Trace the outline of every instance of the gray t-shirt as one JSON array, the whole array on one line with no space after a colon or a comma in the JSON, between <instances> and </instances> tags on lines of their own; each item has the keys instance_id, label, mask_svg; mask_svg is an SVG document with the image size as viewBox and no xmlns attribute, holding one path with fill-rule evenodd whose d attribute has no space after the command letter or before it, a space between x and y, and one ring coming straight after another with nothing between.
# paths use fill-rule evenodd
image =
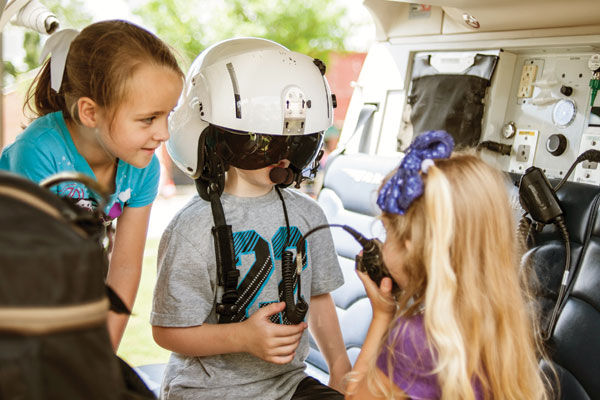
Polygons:
<instances>
[{"instance_id":1,"label":"gray t-shirt","mask_svg":"<svg viewBox=\"0 0 600 400\"><path fill-rule=\"evenodd\" d=\"M214 224L210 204L195 196L173 219L163 234L159 247L157 279L150 324L167 327L190 327L219 321L215 309L217 298L217 275L212 228ZM162 397L168 399L289 399L304 376L304 362L309 352L308 333L304 332L293 362L283 365L271 364L247 353L235 353L193 358L172 352L162 384ZM223 194L221 198L227 223L232 225L236 263L236 268L240 270L238 303L243 305L237 320L244 320L261 307L283 300L280 293L281 281L281 254L288 234L281 200L274 189L262 197L244 198ZM313 296L330 292L343 284L343 278L337 259L330 230L322 229L307 237L307 260L301 275L301 294L308 303ZM288 248L293 250L300 237L311 229L327 222L322 210L314 200L297 190L283 189L283 193L291 230ZM286 316L281 314L272 316L273 323L282 323Z\"/></svg>"}]
</instances>

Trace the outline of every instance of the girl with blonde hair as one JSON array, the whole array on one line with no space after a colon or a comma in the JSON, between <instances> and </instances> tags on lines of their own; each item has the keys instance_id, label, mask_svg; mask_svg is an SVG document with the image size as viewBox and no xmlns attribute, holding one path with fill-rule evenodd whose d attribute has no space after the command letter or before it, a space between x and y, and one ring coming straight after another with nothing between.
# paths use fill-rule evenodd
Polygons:
<instances>
[{"instance_id":1,"label":"girl with blonde hair","mask_svg":"<svg viewBox=\"0 0 600 400\"><path fill-rule=\"evenodd\" d=\"M381 209L386 238L382 248L383 258L392 278L400 288L397 293L391 294L392 280L384 277L379 287L365 274L358 272L372 303L373 318L360 354L350 375L346 399L398 398L429 399L548 399L544 378L538 366L538 341L525 279L519 270L519 254L511 210L503 175L474 154L460 153L451 155L454 141L445 131L430 131L416 138L399 166L381 187L377 202Z\"/></svg>"}]
</instances>

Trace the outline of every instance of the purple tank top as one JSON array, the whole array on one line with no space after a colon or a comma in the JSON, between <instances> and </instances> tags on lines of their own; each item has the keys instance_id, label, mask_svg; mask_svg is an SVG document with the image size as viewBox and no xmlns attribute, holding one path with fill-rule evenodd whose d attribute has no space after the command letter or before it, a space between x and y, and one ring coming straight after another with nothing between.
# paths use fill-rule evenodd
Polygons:
<instances>
[{"instance_id":1,"label":"purple tank top","mask_svg":"<svg viewBox=\"0 0 600 400\"><path fill-rule=\"evenodd\" d=\"M427 343L423 315L417 315L408 319L402 318L397 319L390 335L383 346L376 363L378 368L386 375L388 375L388 363L389 347L394 341L394 337L400 333L399 339L395 343L391 360L392 375L394 384L405 392L410 398L422 400L439 399L441 394L436 375L431 373L434 368L434 357ZM477 400L483 399L480 381L475 381L474 386L475 396Z\"/></svg>"}]
</instances>

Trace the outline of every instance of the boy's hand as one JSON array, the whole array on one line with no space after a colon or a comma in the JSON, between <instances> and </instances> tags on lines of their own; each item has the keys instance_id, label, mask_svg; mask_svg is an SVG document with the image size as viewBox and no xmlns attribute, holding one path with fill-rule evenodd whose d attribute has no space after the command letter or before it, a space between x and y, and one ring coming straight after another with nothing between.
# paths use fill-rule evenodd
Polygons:
<instances>
[{"instance_id":1,"label":"boy's hand","mask_svg":"<svg viewBox=\"0 0 600 400\"><path fill-rule=\"evenodd\" d=\"M244 346L245 351L257 357L269 362L277 364L285 364L291 362L295 355L295 351L299 344L302 334L307 327L305 322L295 325L285 325L275 324L269 319L271 315L279 313L285 309L285 302L281 302L271 304L258 310L248 319L240 323L244 330L243 335L245 339Z\"/></svg>"}]
</instances>

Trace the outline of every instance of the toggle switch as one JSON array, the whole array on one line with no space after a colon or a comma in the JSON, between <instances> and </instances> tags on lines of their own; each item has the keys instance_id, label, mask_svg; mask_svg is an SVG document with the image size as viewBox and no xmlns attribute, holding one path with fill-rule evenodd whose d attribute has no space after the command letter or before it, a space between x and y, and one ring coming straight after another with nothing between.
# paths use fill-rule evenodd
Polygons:
<instances>
[{"instance_id":1,"label":"toggle switch","mask_svg":"<svg viewBox=\"0 0 600 400\"><path fill-rule=\"evenodd\" d=\"M560 89L560 93L568 97L569 96L571 96L573 92L573 88L570 86L562 85Z\"/></svg>"}]
</instances>

